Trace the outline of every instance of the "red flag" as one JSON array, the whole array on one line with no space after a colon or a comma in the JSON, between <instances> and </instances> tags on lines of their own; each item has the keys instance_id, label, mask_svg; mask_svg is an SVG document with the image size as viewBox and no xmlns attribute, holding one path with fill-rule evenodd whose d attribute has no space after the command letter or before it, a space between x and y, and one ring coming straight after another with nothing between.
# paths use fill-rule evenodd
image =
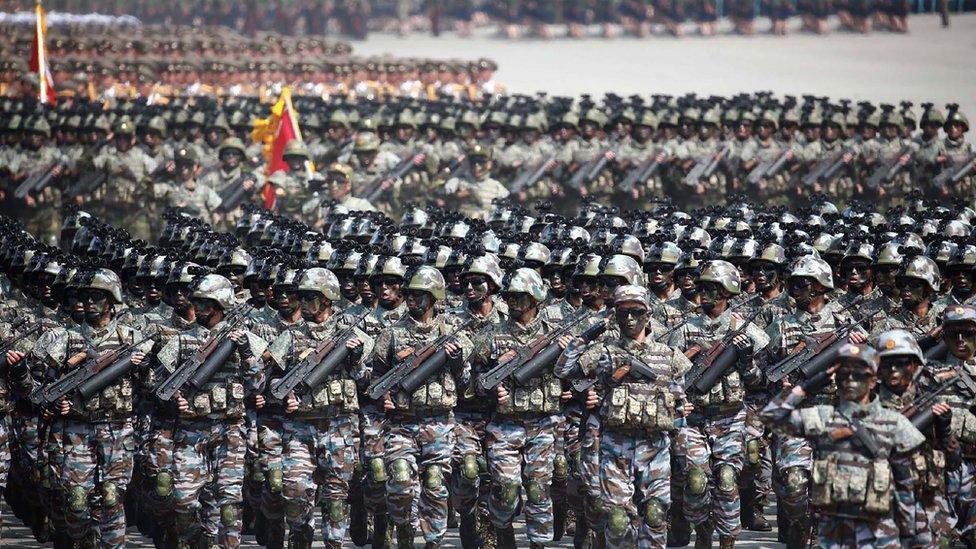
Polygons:
<instances>
[{"instance_id":1,"label":"red flag","mask_svg":"<svg viewBox=\"0 0 976 549\"><path fill-rule=\"evenodd\" d=\"M265 142L265 155L268 161L267 176L279 171L289 171L288 165L283 161L283 153L286 146L292 140L303 140L298 121L298 117L291 102L290 89L286 87L282 91L281 95L273 107L270 118L256 121L252 135L252 139L259 142ZM274 186L268 181L262 190L265 208L272 209L275 203L275 193ZM310 163L306 163L306 171L313 172L314 166Z\"/></svg>"},{"instance_id":2,"label":"red flag","mask_svg":"<svg viewBox=\"0 0 976 549\"><path fill-rule=\"evenodd\" d=\"M35 8L36 17L35 32L33 41L31 57L29 65L30 70L37 74L39 83L39 101L43 104L56 105L57 101L51 74L48 68L46 46L45 40L47 27L46 22L46 16L39 0Z\"/></svg>"}]
</instances>

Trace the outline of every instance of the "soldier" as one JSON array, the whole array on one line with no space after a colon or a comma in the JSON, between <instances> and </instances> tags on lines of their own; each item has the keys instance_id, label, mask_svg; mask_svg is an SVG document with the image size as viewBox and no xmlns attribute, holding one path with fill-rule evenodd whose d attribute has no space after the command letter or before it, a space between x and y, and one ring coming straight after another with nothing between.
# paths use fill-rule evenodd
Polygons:
<instances>
[{"instance_id":1,"label":"soldier","mask_svg":"<svg viewBox=\"0 0 976 549\"><path fill-rule=\"evenodd\" d=\"M211 222L214 218L215 211L222 201L219 195L209 186L196 179L199 166L196 154L191 148L181 147L174 152L174 160L176 167L176 181L156 184L154 190L155 197L168 207L176 208L193 217L199 217Z\"/></svg>"},{"instance_id":2,"label":"soldier","mask_svg":"<svg viewBox=\"0 0 976 549\"><path fill-rule=\"evenodd\" d=\"M503 185L490 176L492 167L492 151L488 147L478 144L471 148L466 155L470 163L472 179L464 180L456 177L448 180L442 190L445 202L451 204L466 217L481 219L485 219L490 211L496 199L505 199L509 193Z\"/></svg>"},{"instance_id":3,"label":"soldier","mask_svg":"<svg viewBox=\"0 0 976 549\"><path fill-rule=\"evenodd\" d=\"M249 166L245 165L246 150L242 141L234 136L223 140L216 149L216 155L220 164L212 169L206 170L200 178L200 184L211 188L220 196L222 200L231 195L234 190L239 188L243 190L242 204L254 202L257 192L263 185L263 177L259 172L251 170ZM229 227L236 223L238 216L229 213L223 223Z\"/></svg>"},{"instance_id":4,"label":"soldier","mask_svg":"<svg viewBox=\"0 0 976 549\"><path fill-rule=\"evenodd\" d=\"M741 292L741 283L737 269L727 261L715 260L704 264L698 283L702 313L690 317L676 333L679 348L686 349L685 354L707 353L710 346L721 341L731 332L735 335L727 344L737 348L736 366L706 394L693 394L690 399L694 407L686 426L681 428L677 437L679 461L683 462L682 478L686 481L684 493L684 514L695 527L697 547L710 547L713 529L718 531L721 547L732 547L740 531L738 489L738 478L743 466L743 434L745 426L744 386L757 385L762 375L753 356L768 345L769 339L760 329L750 323L743 325L743 320L729 309L729 300Z\"/></svg>"},{"instance_id":5,"label":"soldier","mask_svg":"<svg viewBox=\"0 0 976 549\"><path fill-rule=\"evenodd\" d=\"M142 149L135 146L135 124L127 119L121 119L113 129L113 147L105 146L93 159L94 169L108 173L108 180L90 196L82 197L94 214L101 218L118 222L126 220L131 232L139 238L148 239L158 228L150 222L150 216L135 216L134 221L130 213L133 207L142 207L153 202L149 200L153 195L153 183L146 178L157 169L157 163Z\"/></svg>"},{"instance_id":6,"label":"soldier","mask_svg":"<svg viewBox=\"0 0 976 549\"><path fill-rule=\"evenodd\" d=\"M553 371L547 371L522 386L501 384L493 390L498 401L494 414L485 429L492 488L489 504L492 522L496 530L498 548L510 549L516 547L512 525L523 490L525 494L524 510L530 547L542 547L552 540L552 502L549 495L553 472L554 439L561 403L562 389ZM509 319L477 338L472 356L472 366L478 376L491 368L514 358L520 349L554 329L540 307L546 296L544 283L536 271L520 267L509 276L501 290L510 314ZM563 349L569 343L571 336L560 337L559 344Z\"/></svg>"},{"instance_id":7,"label":"soldier","mask_svg":"<svg viewBox=\"0 0 976 549\"><path fill-rule=\"evenodd\" d=\"M367 376L363 357L372 351L372 340L357 328L345 325L350 321L333 311L332 303L339 298L338 281L332 273L322 268L311 268L301 273L294 290L305 322L299 328L281 333L268 348L275 370L287 376L305 360L308 353L351 328L347 338L335 342L334 353L344 346L347 351L346 360L311 388L301 384L284 398L282 466L285 512L290 532L288 547L311 548L314 529L313 506L320 501L323 511L323 536L328 547L340 547L346 538L349 515L346 500L357 456L354 444L358 410L357 383ZM273 390L279 375L269 372L269 385Z\"/></svg>"},{"instance_id":8,"label":"soldier","mask_svg":"<svg viewBox=\"0 0 976 549\"><path fill-rule=\"evenodd\" d=\"M653 340L654 332L649 326L649 292L641 286L625 285L616 288L614 297L616 321L620 331L619 337L590 347L576 360L570 359L565 370L579 369L584 376L596 375L600 392L604 397L598 407L602 431L599 444L599 464L601 493L606 502L608 522L605 532L607 547L665 546L668 509L671 503L670 490L671 469L668 432L674 429L676 420L691 409L684 405L683 377L692 364L685 356L668 346Z\"/></svg>"},{"instance_id":9,"label":"soldier","mask_svg":"<svg viewBox=\"0 0 976 549\"><path fill-rule=\"evenodd\" d=\"M466 348L471 349L463 335L455 335L443 343L448 363L442 371L428 379L411 395L399 389L384 395L383 405L389 417L383 431L385 451L385 471L374 472L374 480L379 480L381 474L386 476L387 500L390 519L396 527L398 548L412 547L415 533L419 528L427 547L439 547L447 527L448 492L446 482L451 475L451 460L454 447L454 422L450 413L457 401L457 380L461 378ZM452 334L448 318L435 316L435 301L444 299L445 287L442 275L434 267L418 266L405 273L403 292L408 313L379 333L371 361L373 380L378 379L392 369L405 367L404 362L428 345Z\"/></svg>"},{"instance_id":10,"label":"soldier","mask_svg":"<svg viewBox=\"0 0 976 549\"><path fill-rule=\"evenodd\" d=\"M823 546L870 545L874 547L901 547L898 537L915 535L914 510L915 502L912 490L911 463L913 454L924 441L924 437L902 414L883 408L871 392L877 384L878 354L865 345L847 344L838 349L837 362L830 370L838 386L839 404L801 407L811 382L783 390L763 411L763 421L775 431L805 438L814 448L811 481L811 502L819 515L819 543Z\"/></svg>"},{"instance_id":11,"label":"soldier","mask_svg":"<svg viewBox=\"0 0 976 549\"><path fill-rule=\"evenodd\" d=\"M13 148L9 149L10 157L2 163L11 174L11 183L24 183L26 179L40 176L39 170L45 172L50 171L55 180L60 177L67 167L68 160L57 147L47 141L51 138L51 125L42 117L37 117L28 124L24 145L19 151ZM27 226L33 235L50 238L54 235L57 213L60 208L60 195L55 184L48 184L41 192L34 191L23 197L22 205L29 209ZM11 190L18 188L14 186Z\"/></svg>"},{"instance_id":12,"label":"soldier","mask_svg":"<svg viewBox=\"0 0 976 549\"><path fill-rule=\"evenodd\" d=\"M904 261L895 282L901 294L901 307L887 317L882 324L885 330L899 328L908 330L917 337L933 335L938 327L944 306L935 302L940 282L939 269L935 262L928 257L922 255L908 258Z\"/></svg>"},{"instance_id":13,"label":"soldier","mask_svg":"<svg viewBox=\"0 0 976 549\"><path fill-rule=\"evenodd\" d=\"M972 302L976 296L976 273L973 268L976 264L976 246L965 244L958 247L952 254L947 264L945 277L951 285L949 292L947 292L936 301L936 305L946 307Z\"/></svg>"},{"instance_id":14,"label":"soldier","mask_svg":"<svg viewBox=\"0 0 976 549\"><path fill-rule=\"evenodd\" d=\"M313 185L320 189L322 176L311 173L309 165L311 158L304 143L294 138L286 144L282 154L283 160L288 166L288 170L279 170L269 176L268 181L273 186L275 195L275 210L283 214L298 218L303 212L302 208L312 190Z\"/></svg>"},{"instance_id":15,"label":"soldier","mask_svg":"<svg viewBox=\"0 0 976 549\"><path fill-rule=\"evenodd\" d=\"M208 380L204 381L198 389L184 389L177 392L172 401L160 405L172 407L179 418L174 452L173 491L176 531L182 544L202 543L238 548L241 540L241 508L246 440L245 423L245 402L252 402L257 408L264 404L260 394L265 384L265 373L259 362L267 344L254 334L230 324L228 314L236 305L233 285L221 275L204 275L192 290L191 299L197 326L171 337L163 344L156 357L160 364L169 375L179 367L195 359L212 337L222 334L233 342L236 349Z\"/></svg>"}]
</instances>

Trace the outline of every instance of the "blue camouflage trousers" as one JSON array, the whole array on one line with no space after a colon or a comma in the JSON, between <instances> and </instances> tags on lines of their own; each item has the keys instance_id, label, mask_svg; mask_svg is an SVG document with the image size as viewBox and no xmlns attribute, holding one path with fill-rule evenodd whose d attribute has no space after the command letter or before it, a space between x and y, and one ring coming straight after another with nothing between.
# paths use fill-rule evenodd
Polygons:
<instances>
[{"instance_id":1,"label":"blue camouflage trousers","mask_svg":"<svg viewBox=\"0 0 976 549\"><path fill-rule=\"evenodd\" d=\"M356 418L351 416L341 416L333 419L311 420L299 420L285 419L282 425L282 459L283 484L282 489L286 521L292 533L302 531L307 540L311 540L315 528L314 517L314 506L319 501L323 506L323 522L322 529L324 540L340 543L345 540L349 524L349 514L347 498L356 458L355 431Z\"/></svg>"},{"instance_id":2,"label":"blue camouflage trousers","mask_svg":"<svg viewBox=\"0 0 976 549\"><path fill-rule=\"evenodd\" d=\"M64 457L61 483L67 497L65 513L67 533L73 540L81 540L94 535L98 537L102 547L124 547L126 538L126 523L123 502L125 491L133 470L133 456L137 445L131 421L92 423L70 419L64 421L63 429L64 445Z\"/></svg>"},{"instance_id":3,"label":"blue camouflage trousers","mask_svg":"<svg viewBox=\"0 0 976 549\"><path fill-rule=\"evenodd\" d=\"M451 460L455 445L453 416L447 414L422 417L396 416L387 419L384 430L385 450L387 506L391 521L397 525L410 525L421 532L426 543L440 543L447 529L448 493L447 482L451 475Z\"/></svg>"},{"instance_id":4,"label":"blue camouflage trousers","mask_svg":"<svg viewBox=\"0 0 976 549\"><path fill-rule=\"evenodd\" d=\"M166 427L160 421L154 424L148 438L147 459L146 458L147 475L150 485L146 491L146 496L152 513L160 525L167 526L172 526L174 518L173 514L174 508L173 492L176 473L174 450L174 433L179 429L171 419Z\"/></svg>"},{"instance_id":5,"label":"blue camouflage trousers","mask_svg":"<svg viewBox=\"0 0 976 549\"><path fill-rule=\"evenodd\" d=\"M241 507L246 445L246 430L242 417L219 420L204 419L181 422L174 438L174 460L175 464L174 499L177 531L182 541L189 542L201 532L216 539L222 547L239 547L241 534Z\"/></svg>"},{"instance_id":6,"label":"blue camouflage trousers","mask_svg":"<svg viewBox=\"0 0 976 549\"><path fill-rule=\"evenodd\" d=\"M494 417L486 427L486 443L488 450L488 463L492 481L492 487L489 508L493 525L498 529L506 528L512 524L521 494L524 490L526 500L524 508L528 540L542 544L553 540L553 507L550 493L553 471L555 434L559 416L551 415L526 419L518 419L510 417Z\"/></svg>"},{"instance_id":7,"label":"blue camouflage trousers","mask_svg":"<svg viewBox=\"0 0 976 549\"><path fill-rule=\"evenodd\" d=\"M899 540L899 530L892 518L886 518L876 521L859 520L822 515L819 521L819 544L821 549L846 549L850 548L865 549L900 549L902 545Z\"/></svg>"},{"instance_id":8,"label":"blue camouflage trousers","mask_svg":"<svg viewBox=\"0 0 976 549\"><path fill-rule=\"evenodd\" d=\"M682 476L685 480L684 501L684 514L690 523L697 525L710 521L719 535L723 537L736 537L741 532L739 495L737 478L743 467L743 452L746 412L744 408L736 414L716 419L705 418L698 424L681 427L675 441L680 448L678 454L684 463Z\"/></svg>"},{"instance_id":9,"label":"blue camouflage trousers","mask_svg":"<svg viewBox=\"0 0 976 549\"><path fill-rule=\"evenodd\" d=\"M962 538L976 536L976 484L973 479L976 475L976 460L964 456L960 467L956 470L947 472L947 493L949 500L953 505L957 519L956 529Z\"/></svg>"},{"instance_id":10,"label":"blue camouflage trousers","mask_svg":"<svg viewBox=\"0 0 976 549\"><path fill-rule=\"evenodd\" d=\"M671 503L670 490L671 463L670 454L670 438L666 433L646 434L604 430L600 440L600 489L604 499L608 520L605 532L607 547L616 548L638 547L642 549L649 548L665 547L667 535L667 513Z\"/></svg>"},{"instance_id":11,"label":"blue camouflage trousers","mask_svg":"<svg viewBox=\"0 0 976 549\"><path fill-rule=\"evenodd\" d=\"M366 404L361 407L360 416L360 431L361 461L365 476L363 480L363 506L369 514L382 514L387 512L386 503L386 489L385 480L382 476L383 464L385 457L385 437L384 432L387 419L384 410L374 404Z\"/></svg>"},{"instance_id":12,"label":"blue camouflage trousers","mask_svg":"<svg viewBox=\"0 0 976 549\"><path fill-rule=\"evenodd\" d=\"M456 412L455 417L455 448L453 458L454 462L450 493L453 507L461 512L476 510L480 502L487 503L486 492L490 479L487 475L487 457L484 445L487 418L485 414L474 412Z\"/></svg>"}]
</instances>

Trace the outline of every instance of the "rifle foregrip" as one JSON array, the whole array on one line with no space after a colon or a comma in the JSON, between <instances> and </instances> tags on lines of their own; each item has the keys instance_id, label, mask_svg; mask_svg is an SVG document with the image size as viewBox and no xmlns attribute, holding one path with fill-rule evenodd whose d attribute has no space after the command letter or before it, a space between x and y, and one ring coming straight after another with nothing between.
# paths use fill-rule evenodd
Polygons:
<instances>
[{"instance_id":1,"label":"rifle foregrip","mask_svg":"<svg viewBox=\"0 0 976 549\"><path fill-rule=\"evenodd\" d=\"M300 383L310 389L312 389L317 386L346 360L349 355L349 350L343 341L338 344L334 349L319 362Z\"/></svg>"},{"instance_id":2,"label":"rifle foregrip","mask_svg":"<svg viewBox=\"0 0 976 549\"><path fill-rule=\"evenodd\" d=\"M553 366L562 352L561 348L557 342L553 342L513 372L512 377L518 384L525 385L527 382L541 374L547 368Z\"/></svg>"}]
</instances>

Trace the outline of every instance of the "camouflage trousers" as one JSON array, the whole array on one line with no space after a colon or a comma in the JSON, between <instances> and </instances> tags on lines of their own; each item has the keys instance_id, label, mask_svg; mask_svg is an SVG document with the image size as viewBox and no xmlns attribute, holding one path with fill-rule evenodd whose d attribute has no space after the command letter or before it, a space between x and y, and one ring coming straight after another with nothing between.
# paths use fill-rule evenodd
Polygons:
<instances>
[{"instance_id":1,"label":"camouflage trousers","mask_svg":"<svg viewBox=\"0 0 976 549\"><path fill-rule=\"evenodd\" d=\"M556 436L556 455L554 459L553 484L553 500L558 502L563 496L571 509L582 511L585 498L584 482L581 477L579 463L581 459L581 449L582 445L581 430L584 415L582 407L574 402L565 407Z\"/></svg>"},{"instance_id":2,"label":"camouflage trousers","mask_svg":"<svg viewBox=\"0 0 976 549\"><path fill-rule=\"evenodd\" d=\"M965 456L959 469L947 472L947 495L954 508L957 519L956 529L962 538L976 538L976 484L973 479L976 475L976 460Z\"/></svg>"},{"instance_id":3,"label":"camouflage trousers","mask_svg":"<svg viewBox=\"0 0 976 549\"><path fill-rule=\"evenodd\" d=\"M173 499L174 483L176 472L174 437L174 433L178 428L175 421L170 420L168 425L158 423L153 426L149 437L146 464L147 489L145 493L149 508L159 524L165 526L172 526L174 522L174 510L175 504Z\"/></svg>"},{"instance_id":4,"label":"camouflage trousers","mask_svg":"<svg viewBox=\"0 0 976 549\"><path fill-rule=\"evenodd\" d=\"M174 449L175 475L173 492L177 531L181 540L188 542L201 533L216 538L221 547L236 547L240 546L241 528L240 511L244 470L245 439L246 433L243 419L234 418L223 420L202 420L182 421L174 437Z\"/></svg>"},{"instance_id":5,"label":"camouflage trousers","mask_svg":"<svg viewBox=\"0 0 976 549\"><path fill-rule=\"evenodd\" d=\"M451 475L451 459L454 449L454 421L451 415L445 414L420 418L399 416L389 418L384 427L387 505L390 518L395 525L410 525L423 534L425 542L440 543L447 529L448 496L447 481Z\"/></svg>"},{"instance_id":6,"label":"camouflage trousers","mask_svg":"<svg viewBox=\"0 0 976 549\"><path fill-rule=\"evenodd\" d=\"M66 439L63 421L54 421L48 426L43 443L40 461L37 466L40 473L40 480L38 488L41 496L41 504L51 523L52 529L62 532L66 532L66 493L62 483L64 478L65 444Z\"/></svg>"},{"instance_id":7,"label":"camouflage trousers","mask_svg":"<svg viewBox=\"0 0 976 549\"><path fill-rule=\"evenodd\" d=\"M363 494L363 504L367 512L371 514L383 514L387 512L385 476L383 476L385 455L385 445L384 432L387 420L385 413L381 406L373 404L362 405L360 416L361 460L365 474L362 484Z\"/></svg>"},{"instance_id":8,"label":"camouflage trousers","mask_svg":"<svg viewBox=\"0 0 976 549\"><path fill-rule=\"evenodd\" d=\"M123 504L125 491L133 470L133 459L136 443L132 424L128 421L89 423L70 419L64 421L62 434L64 438L64 458L61 483L67 497L65 512L67 533L73 540L81 540L93 535L99 537L101 547L124 547L126 539L126 522Z\"/></svg>"},{"instance_id":9,"label":"camouflage trousers","mask_svg":"<svg viewBox=\"0 0 976 549\"><path fill-rule=\"evenodd\" d=\"M281 525L284 517L284 500L282 492L283 484L283 426L284 420L283 413L263 413L258 415L257 436L258 440L257 447L256 464L260 473L255 481L259 479L264 479L262 483L256 483L261 486L260 509L265 517Z\"/></svg>"},{"instance_id":10,"label":"camouflage trousers","mask_svg":"<svg viewBox=\"0 0 976 549\"><path fill-rule=\"evenodd\" d=\"M700 424L689 422L688 426L681 428L676 438L680 459L684 461L683 474L686 484L684 492L684 513L689 522L696 525L711 522L720 537L737 537L741 530L739 497L737 478L743 467L743 449L746 413L744 408L737 413L728 417L713 419L702 419Z\"/></svg>"},{"instance_id":11,"label":"camouflage trousers","mask_svg":"<svg viewBox=\"0 0 976 549\"><path fill-rule=\"evenodd\" d=\"M949 500L944 492L923 492L917 489L916 496L915 529L916 534L909 542L910 547L940 547L942 543L949 543L954 537L953 531L957 521Z\"/></svg>"},{"instance_id":12,"label":"camouflage trousers","mask_svg":"<svg viewBox=\"0 0 976 549\"><path fill-rule=\"evenodd\" d=\"M258 456L259 452L258 443L258 426L257 411L247 409L245 417L246 440L245 461L245 477L242 491L244 508L256 513L260 510L265 481L264 472L261 468Z\"/></svg>"},{"instance_id":13,"label":"camouflage trousers","mask_svg":"<svg viewBox=\"0 0 976 549\"><path fill-rule=\"evenodd\" d=\"M488 419L486 414L475 412L455 412L455 442L450 490L451 502L454 508L461 511L474 510L481 504L487 504L487 490L491 480L488 475L486 451L484 444L486 427Z\"/></svg>"},{"instance_id":14,"label":"camouflage trousers","mask_svg":"<svg viewBox=\"0 0 976 549\"><path fill-rule=\"evenodd\" d=\"M526 419L517 419L509 417L494 417L486 427L486 443L488 450L488 462L492 480L492 489L489 505L492 523L498 529L506 528L512 524L523 487L526 497L524 510L528 541L542 543L551 542L553 538L553 508L550 493L553 471L555 435L558 417L553 415Z\"/></svg>"},{"instance_id":15,"label":"camouflage trousers","mask_svg":"<svg viewBox=\"0 0 976 549\"><path fill-rule=\"evenodd\" d=\"M651 434L629 433L606 430L601 434L600 447L600 488L607 509L608 521L605 533L607 547L614 548L638 547L642 549L654 547L665 547L667 535L667 521L668 509L671 503L670 492L670 439L666 433Z\"/></svg>"},{"instance_id":16,"label":"camouflage trousers","mask_svg":"<svg viewBox=\"0 0 976 549\"><path fill-rule=\"evenodd\" d=\"M600 452L601 426L598 414L590 414L581 426L580 441L580 456L578 466L578 473L585 502L584 510L589 528L601 536L606 525L606 515L603 503L603 496L600 489Z\"/></svg>"},{"instance_id":17,"label":"camouflage trousers","mask_svg":"<svg viewBox=\"0 0 976 549\"><path fill-rule=\"evenodd\" d=\"M821 515L818 528L820 549L846 549L855 547L859 549L900 549L902 545L899 540L899 531L892 518L887 518L877 521L869 521Z\"/></svg>"},{"instance_id":18,"label":"camouflage trousers","mask_svg":"<svg viewBox=\"0 0 976 549\"><path fill-rule=\"evenodd\" d=\"M282 489L286 520L291 533L304 532L305 539L311 541L315 527L314 518L314 505L320 501L323 506L323 520L322 531L325 540L340 543L345 540L349 524L349 509L346 501L356 459L356 450L354 436L356 418L348 416L341 416L333 419L304 421L284 419L282 433L282 460L283 482Z\"/></svg>"},{"instance_id":19,"label":"camouflage trousers","mask_svg":"<svg viewBox=\"0 0 976 549\"><path fill-rule=\"evenodd\" d=\"M810 444L805 439L781 434L777 434L773 439L773 450L775 490L784 516L789 517L803 517L809 515L809 495L810 477L813 460L813 450Z\"/></svg>"},{"instance_id":20,"label":"camouflage trousers","mask_svg":"<svg viewBox=\"0 0 976 549\"><path fill-rule=\"evenodd\" d=\"M772 488L772 457L768 437L763 424L759 417L759 412L764 405L760 402L747 404L745 439L745 457L742 473L739 484L743 499L743 505L752 505L756 507L765 507Z\"/></svg>"}]
</instances>

